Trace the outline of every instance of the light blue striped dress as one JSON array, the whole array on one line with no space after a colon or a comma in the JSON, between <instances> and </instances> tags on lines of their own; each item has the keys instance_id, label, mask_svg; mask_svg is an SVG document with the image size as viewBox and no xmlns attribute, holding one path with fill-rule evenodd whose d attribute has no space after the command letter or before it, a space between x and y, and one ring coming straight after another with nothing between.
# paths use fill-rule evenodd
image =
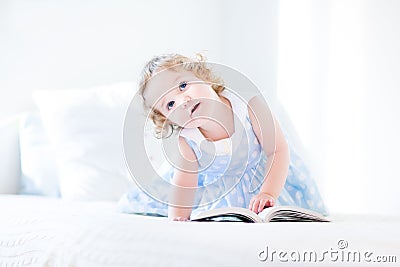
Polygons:
<instances>
[{"instance_id":1,"label":"light blue striped dress","mask_svg":"<svg viewBox=\"0 0 400 267\"><path fill-rule=\"evenodd\" d=\"M231 102L234 115L235 132L230 138L212 142L207 141L198 129L183 129L180 134L185 138L195 153L199 162L198 187L192 212L192 216L206 210L222 207L248 207L252 197L258 194L263 181L266 170L266 156L254 132L249 118L247 105L241 98L231 91L224 90L222 94ZM293 205L313 210L328 215L316 185L304 163L292 148L290 154L290 162L287 179L275 205ZM155 214L167 216L168 205L160 202L142 192L139 188L135 188L123 195L118 204L119 211L126 213ZM167 181L171 181L174 173L174 168L168 165L161 177Z\"/></svg>"}]
</instances>

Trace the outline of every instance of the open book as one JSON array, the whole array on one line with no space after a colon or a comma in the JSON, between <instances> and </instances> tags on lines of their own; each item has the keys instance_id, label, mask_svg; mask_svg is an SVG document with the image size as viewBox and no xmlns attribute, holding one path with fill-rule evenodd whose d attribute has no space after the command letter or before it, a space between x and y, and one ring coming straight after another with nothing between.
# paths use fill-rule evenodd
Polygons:
<instances>
[{"instance_id":1,"label":"open book","mask_svg":"<svg viewBox=\"0 0 400 267\"><path fill-rule=\"evenodd\" d=\"M219 208L202 212L196 215L191 217L191 221L207 221L230 222L244 222L255 223L278 222L329 222L330 220L325 217L320 213L310 210L294 206L276 206L267 208L258 214L255 213L249 209L237 207L233 207Z\"/></svg>"}]
</instances>

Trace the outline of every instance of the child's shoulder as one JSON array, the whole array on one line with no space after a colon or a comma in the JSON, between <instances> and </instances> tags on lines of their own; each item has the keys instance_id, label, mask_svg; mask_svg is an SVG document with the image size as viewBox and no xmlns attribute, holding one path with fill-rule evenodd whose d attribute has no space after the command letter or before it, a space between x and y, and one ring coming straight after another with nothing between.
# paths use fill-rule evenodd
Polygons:
<instances>
[{"instance_id":1,"label":"child's shoulder","mask_svg":"<svg viewBox=\"0 0 400 267\"><path fill-rule=\"evenodd\" d=\"M203 139L203 137L197 128L183 128L179 133L179 138L181 139L190 145L191 140L192 141L196 143L200 143Z\"/></svg>"},{"instance_id":2,"label":"child's shoulder","mask_svg":"<svg viewBox=\"0 0 400 267\"><path fill-rule=\"evenodd\" d=\"M181 154L184 158L186 160L193 161L197 160L197 158L192 148L186 139L185 137L179 136L178 140L178 144L180 153L177 154Z\"/></svg>"},{"instance_id":3,"label":"child's shoulder","mask_svg":"<svg viewBox=\"0 0 400 267\"><path fill-rule=\"evenodd\" d=\"M238 117L243 123L245 121L247 116L248 116L248 101L239 94L233 91L225 89L221 94L222 96L227 98L230 101L234 115L234 116Z\"/></svg>"}]
</instances>

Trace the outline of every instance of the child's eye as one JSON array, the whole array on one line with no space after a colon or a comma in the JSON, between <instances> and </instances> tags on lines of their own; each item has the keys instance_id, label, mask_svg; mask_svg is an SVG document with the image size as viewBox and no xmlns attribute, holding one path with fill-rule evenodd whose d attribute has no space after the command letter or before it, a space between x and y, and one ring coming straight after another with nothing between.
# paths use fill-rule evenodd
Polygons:
<instances>
[{"instance_id":1,"label":"child's eye","mask_svg":"<svg viewBox=\"0 0 400 267\"><path fill-rule=\"evenodd\" d=\"M174 105L175 101L171 101L167 103L167 109L170 110Z\"/></svg>"},{"instance_id":2,"label":"child's eye","mask_svg":"<svg viewBox=\"0 0 400 267\"><path fill-rule=\"evenodd\" d=\"M187 82L181 82L179 85L179 89L182 90L186 88L187 84Z\"/></svg>"}]
</instances>

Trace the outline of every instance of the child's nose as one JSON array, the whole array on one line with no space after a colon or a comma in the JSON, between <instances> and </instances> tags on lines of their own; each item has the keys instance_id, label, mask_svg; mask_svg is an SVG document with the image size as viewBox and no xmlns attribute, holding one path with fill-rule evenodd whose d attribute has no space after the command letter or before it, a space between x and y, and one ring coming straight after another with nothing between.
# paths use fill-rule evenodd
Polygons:
<instances>
[{"instance_id":1,"label":"child's nose","mask_svg":"<svg viewBox=\"0 0 400 267\"><path fill-rule=\"evenodd\" d=\"M180 104L182 109L186 109L188 105L188 104L191 100L191 97L187 95L183 96Z\"/></svg>"}]
</instances>

